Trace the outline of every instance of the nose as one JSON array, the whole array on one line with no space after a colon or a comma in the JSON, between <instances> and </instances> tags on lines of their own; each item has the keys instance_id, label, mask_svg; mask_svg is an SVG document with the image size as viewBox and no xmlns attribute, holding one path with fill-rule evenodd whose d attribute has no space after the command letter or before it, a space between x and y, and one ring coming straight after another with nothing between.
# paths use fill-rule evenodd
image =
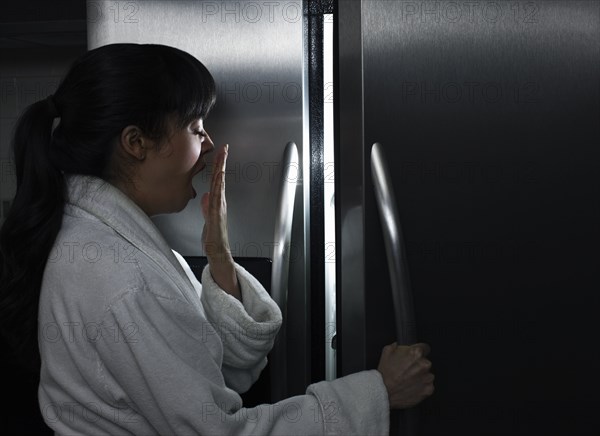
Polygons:
<instances>
[{"instance_id":1,"label":"nose","mask_svg":"<svg viewBox=\"0 0 600 436\"><path fill-rule=\"evenodd\" d=\"M202 148L204 153L208 153L214 150L215 147L213 141L207 131L205 139L202 144Z\"/></svg>"}]
</instances>

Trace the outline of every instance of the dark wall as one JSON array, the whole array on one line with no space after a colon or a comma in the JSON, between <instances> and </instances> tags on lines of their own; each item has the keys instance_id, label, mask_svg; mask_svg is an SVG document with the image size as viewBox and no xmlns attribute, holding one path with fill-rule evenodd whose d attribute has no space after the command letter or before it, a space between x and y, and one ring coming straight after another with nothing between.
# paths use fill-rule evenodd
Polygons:
<instances>
[{"instance_id":1,"label":"dark wall","mask_svg":"<svg viewBox=\"0 0 600 436\"><path fill-rule=\"evenodd\" d=\"M16 190L16 182L9 151L10 138L17 118L27 105L44 98L55 90L62 76L72 61L86 51L86 3L80 0L3 2L0 18L0 162L1 166L0 181L0 198L3 206L0 210L0 226ZM2 434L45 435L54 434L43 422L37 398L39 375L30 373L8 356L6 343L0 342L2 353L0 360L1 385L3 394L0 403L0 430Z\"/></svg>"}]
</instances>

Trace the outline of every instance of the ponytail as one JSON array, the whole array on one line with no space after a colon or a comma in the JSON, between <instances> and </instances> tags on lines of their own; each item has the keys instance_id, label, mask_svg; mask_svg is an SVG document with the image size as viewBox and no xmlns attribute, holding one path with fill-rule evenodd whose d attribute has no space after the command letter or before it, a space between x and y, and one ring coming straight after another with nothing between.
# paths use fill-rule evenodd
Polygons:
<instances>
[{"instance_id":1,"label":"ponytail","mask_svg":"<svg viewBox=\"0 0 600 436\"><path fill-rule=\"evenodd\" d=\"M65 179L61 171L53 165L50 156L51 139L53 122L58 113L51 95L48 99L30 105L18 120L12 144L12 150L17 181L17 189L12 205L0 230L0 330L4 340L9 346L13 358L32 371L37 371L40 361L37 343L37 321L40 287L48 255L60 229L65 201Z\"/></svg>"},{"instance_id":2,"label":"ponytail","mask_svg":"<svg viewBox=\"0 0 600 436\"><path fill-rule=\"evenodd\" d=\"M91 175L112 183L127 179L126 164L114 156L120 133L129 125L136 125L149 137L165 139L169 132L169 120L173 118L179 129L196 119L205 119L216 101L215 81L204 65L188 53L172 47L154 44L110 44L89 51L74 62L53 96L30 105L18 120L12 145L17 181L16 195L0 231L0 333L11 348L13 356L25 366L39 373L40 358L37 340L37 323L40 289L48 257L60 230L67 196L65 176L70 174ZM53 131L53 121L58 117L60 121Z\"/></svg>"}]
</instances>

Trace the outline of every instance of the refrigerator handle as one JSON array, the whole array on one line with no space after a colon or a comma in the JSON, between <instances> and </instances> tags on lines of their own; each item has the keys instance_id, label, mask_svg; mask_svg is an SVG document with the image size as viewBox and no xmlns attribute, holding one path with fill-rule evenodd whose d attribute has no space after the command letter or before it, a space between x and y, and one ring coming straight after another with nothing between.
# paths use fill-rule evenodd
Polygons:
<instances>
[{"instance_id":1,"label":"refrigerator handle","mask_svg":"<svg viewBox=\"0 0 600 436\"><path fill-rule=\"evenodd\" d=\"M286 330L290 249L291 235L296 191L298 179L300 172L297 147L294 142L288 142L284 151L282 163L283 164L278 202L276 212L271 283L271 296L278 305L282 313L283 319L282 325L269 358L270 362L271 402L279 401L287 397L287 377Z\"/></svg>"},{"instance_id":2,"label":"refrigerator handle","mask_svg":"<svg viewBox=\"0 0 600 436\"><path fill-rule=\"evenodd\" d=\"M382 147L380 143L374 143L371 152L371 167L376 199L382 225L390 277L395 318L397 344L402 345L408 345L416 342L416 332L412 294L409 279L405 247L392 184Z\"/></svg>"},{"instance_id":3,"label":"refrigerator handle","mask_svg":"<svg viewBox=\"0 0 600 436\"><path fill-rule=\"evenodd\" d=\"M416 342L416 331L412 293L409 280L405 246L390 175L381 143L374 143L371 150L371 169L377 205L382 225L390 277L396 329L396 336L398 345L409 345ZM401 435L413 436L417 434L418 422L418 417L416 408L401 411L397 415L398 430Z\"/></svg>"}]
</instances>

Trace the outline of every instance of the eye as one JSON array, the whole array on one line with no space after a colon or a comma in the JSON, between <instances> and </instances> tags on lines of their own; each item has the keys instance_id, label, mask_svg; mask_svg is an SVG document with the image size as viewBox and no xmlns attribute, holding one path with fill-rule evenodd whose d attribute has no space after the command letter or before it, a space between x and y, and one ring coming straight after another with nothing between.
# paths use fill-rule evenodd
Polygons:
<instances>
[{"instance_id":1,"label":"eye","mask_svg":"<svg viewBox=\"0 0 600 436\"><path fill-rule=\"evenodd\" d=\"M206 132L203 130L197 130L193 132L194 134L199 136L203 138L207 137L206 136Z\"/></svg>"}]
</instances>

